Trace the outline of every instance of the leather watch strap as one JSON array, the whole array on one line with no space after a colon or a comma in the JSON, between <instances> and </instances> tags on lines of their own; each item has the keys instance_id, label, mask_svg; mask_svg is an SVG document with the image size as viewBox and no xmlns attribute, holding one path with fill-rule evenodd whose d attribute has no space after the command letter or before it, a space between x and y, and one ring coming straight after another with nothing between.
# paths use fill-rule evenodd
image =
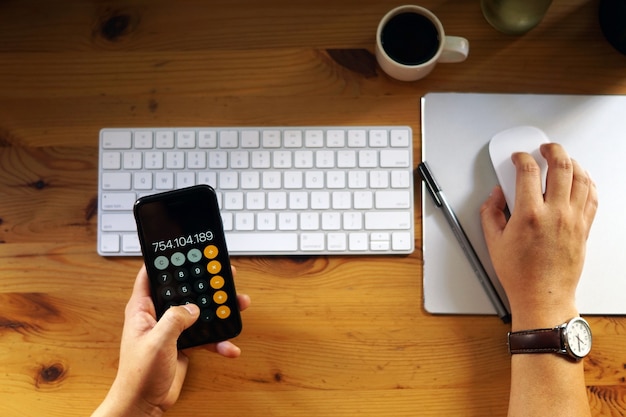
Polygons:
<instances>
[{"instance_id":1,"label":"leather watch strap","mask_svg":"<svg viewBox=\"0 0 626 417\"><path fill-rule=\"evenodd\" d=\"M509 351L511 354L520 353L557 353L563 351L561 339L561 330L557 327L552 328L529 330L508 333L508 339Z\"/></svg>"}]
</instances>

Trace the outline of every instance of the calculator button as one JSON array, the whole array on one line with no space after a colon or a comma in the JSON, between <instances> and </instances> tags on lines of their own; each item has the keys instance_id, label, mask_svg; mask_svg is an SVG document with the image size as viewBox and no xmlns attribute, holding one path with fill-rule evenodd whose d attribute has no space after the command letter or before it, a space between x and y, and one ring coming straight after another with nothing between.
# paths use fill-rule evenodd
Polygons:
<instances>
[{"instance_id":1,"label":"calculator button","mask_svg":"<svg viewBox=\"0 0 626 417\"><path fill-rule=\"evenodd\" d=\"M203 275L204 275L204 268L200 265L197 264L192 266L190 272L192 277L197 278Z\"/></svg>"},{"instance_id":2,"label":"calculator button","mask_svg":"<svg viewBox=\"0 0 626 417\"><path fill-rule=\"evenodd\" d=\"M189 251L187 255L187 258L190 262L195 263L199 262L202 258L202 252L198 249L193 248Z\"/></svg>"},{"instance_id":3,"label":"calculator button","mask_svg":"<svg viewBox=\"0 0 626 417\"><path fill-rule=\"evenodd\" d=\"M209 245L205 247L204 252L205 257L209 259L214 259L218 254L218 248L214 245Z\"/></svg>"},{"instance_id":4,"label":"calculator button","mask_svg":"<svg viewBox=\"0 0 626 417\"><path fill-rule=\"evenodd\" d=\"M162 271L164 272L159 273L158 278L160 283L162 284L166 284L170 282L172 278L172 274L171 273L167 271Z\"/></svg>"},{"instance_id":5,"label":"calculator button","mask_svg":"<svg viewBox=\"0 0 626 417\"><path fill-rule=\"evenodd\" d=\"M224 305L219 307L216 312L217 317L218 317L221 319L225 319L229 317L231 312L229 307Z\"/></svg>"},{"instance_id":6,"label":"calculator button","mask_svg":"<svg viewBox=\"0 0 626 417\"><path fill-rule=\"evenodd\" d=\"M222 288L224 284L224 280L222 276L218 275L214 276L213 276L210 281L210 286L214 289L220 289Z\"/></svg>"},{"instance_id":7,"label":"calculator button","mask_svg":"<svg viewBox=\"0 0 626 417\"><path fill-rule=\"evenodd\" d=\"M182 300L180 304L181 305L195 304L194 301L189 298L186 298Z\"/></svg>"},{"instance_id":8,"label":"calculator button","mask_svg":"<svg viewBox=\"0 0 626 417\"><path fill-rule=\"evenodd\" d=\"M226 292L220 290L220 291L215 292L213 296L213 300L218 304L224 304L227 300L228 298Z\"/></svg>"},{"instance_id":9,"label":"calculator button","mask_svg":"<svg viewBox=\"0 0 626 417\"><path fill-rule=\"evenodd\" d=\"M189 273L186 269L182 268L177 268L174 273L175 278L179 281L184 281L188 279Z\"/></svg>"},{"instance_id":10,"label":"calculator button","mask_svg":"<svg viewBox=\"0 0 626 417\"><path fill-rule=\"evenodd\" d=\"M159 256L155 259L154 264L155 268L159 270L165 270L169 265L169 261L167 257L163 256Z\"/></svg>"},{"instance_id":11,"label":"calculator button","mask_svg":"<svg viewBox=\"0 0 626 417\"><path fill-rule=\"evenodd\" d=\"M194 288L197 293L202 293L206 292L208 288L208 284L207 282L203 280L199 280L194 283Z\"/></svg>"},{"instance_id":12,"label":"calculator button","mask_svg":"<svg viewBox=\"0 0 626 417\"><path fill-rule=\"evenodd\" d=\"M210 261L207 266L207 271L211 274L216 274L220 272L221 270L221 263L218 261L213 260L215 261Z\"/></svg>"},{"instance_id":13,"label":"calculator button","mask_svg":"<svg viewBox=\"0 0 626 417\"><path fill-rule=\"evenodd\" d=\"M200 320L205 321L203 322L208 322L212 321L215 316L215 314L212 310L208 309L204 309L206 310L202 310L200 316Z\"/></svg>"},{"instance_id":14,"label":"calculator button","mask_svg":"<svg viewBox=\"0 0 626 417\"><path fill-rule=\"evenodd\" d=\"M210 300L209 296L205 295L201 295L203 296L198 297L197 304L201 307L205 307L209 305L210 304Z\"/></svg>"},{"instance_id":15,"label":"calculator button","mask_svg":"<svg viewBox=\"0 0 626 417\"><path fill-rule=\"evenodd\" d=\"M162 295L165 300L170 300L174 298L175 296L175 292L171 287L167 287L162 290Z\"/></svg>"},{"instance_id":16,"label":"calculator button","mask_svg":"<svg viewBox=\"0 0 626 417\"><path fill-rule=\"evenodd\" d=\"M177 253L172 254L171 259L172 264L175 266L180 266L184 264L186 259L184 254L180 252L175 252Z\"/></svg>"},{"instance_id":17,"label":"calculator button","mask_svg":"<svg viewBox=\"0 0 626 417\"><path fill-rule=\"evenodd\" d=\"M191 292L191 288L189 284L182 284L178 287L178 291L180 295L185 296L189 295Z\"/></svg>"}]
</instances>

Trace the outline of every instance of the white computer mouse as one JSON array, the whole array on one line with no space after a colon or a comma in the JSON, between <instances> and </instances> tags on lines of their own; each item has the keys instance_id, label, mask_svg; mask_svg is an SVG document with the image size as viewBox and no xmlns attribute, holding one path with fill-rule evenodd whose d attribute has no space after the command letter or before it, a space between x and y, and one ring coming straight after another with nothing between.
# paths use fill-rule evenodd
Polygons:
<instances>
[{"instance_id":1,"label":"white computer mouse","mask_svg":"<svg viewBox=\"0 0 626 417\"><path fill-rule=\"evenodd\" d=\"M516 175L515 167L511 159L511 155L516 152L526 152L531 154L537 162L541 170L542 192L545 192L545 188L547 169L547 162L540 153L539 148L541 144L550 142L546 134L539 128L532 126L518 126L500 132L493 136L489 144L489 154L499 183L502 188L509 210L512 213L515 201Z\"/></svg>"}]
</instances>

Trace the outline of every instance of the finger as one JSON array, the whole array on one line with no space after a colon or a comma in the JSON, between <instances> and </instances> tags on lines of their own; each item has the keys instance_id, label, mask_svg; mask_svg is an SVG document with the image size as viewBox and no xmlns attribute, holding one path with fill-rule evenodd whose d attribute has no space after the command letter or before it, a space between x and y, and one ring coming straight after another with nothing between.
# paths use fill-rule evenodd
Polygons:
<instances>
[{"instance_id":1,"label":"finger","mask_svg":"<svg viewBox=\"0 0 626 417\"><path fill-rule=\"evenodd\" d=\"M188 304L184 305L170 307L162 316L154 327L153 332L160 343L164 344L176 341L182 332L193 324L198 319L200 311L198 306L194 304Z\"/></svg>"},{"instance_id":2,"label":"finger","mask_svg":"<svg viewBox=\"0 0 626 417\"><path fill-rule=\"evenodd\" d=\"M571 195L573 176L573 164L571 159L565 150L560 144L553 143L543 144L540 148L541 153L547 161L548 165L546 184L545 202L549 203L566 202L569 204Z\"/></svg>"},{"instance_id":3,"label":"finger","mask_svg":"<svg viewBox=\"0 0 626 417\"><path fill-rule=\"evenodd\" d=\"M488 245L496 239L499 234L500 236L506 225L506 219L504 211L506 206L506 202L501 187L496 186L487 200L482 204L480 212L483 231Z\"/></svg>"},{"instance_id":4,"label":"finger","mask_svg":"<svg viewBox=\"0 0 626 417\"><path fill-rule=\"evenodd\" d=\"M516 184L514 209L513 212L518 211L518 208L529 206L538 206L543 204L542 185L540 167L532 156L527 153L513 153L512 160L516 168Z\"/></svg>"},{"instance_id":5,"label":"finger","mask_svg":"<svg viewBox=\"0 0 626 417\"><path fill-rule=\"evenodd\" d=\"M222 356L229 358L238 358L241 354L241 349L230 341L224 341L213 344L207 345L206 344L205 349L219 354Z\"/></svg>"},{"instance_id":6,"label":"finger","mask_svg":"<svg viewBox=\"0 0 626 417\"><path fill-rule=\"evenodd\" d=\"M241 353L241 349L230 341L224 341L216 344L216 349L217 353L225 357L230 358L235 358L239 357Z\"/></svg>"},{"instance_id":7,"label":"finger","mask_svg":"<svg viewBox=\"0 0 626 417\"><path fill-rule=\"evenodd\" d=\"M251 305L251 301L250 297L246 294L238 294L237 297L238 304L240 312L241 311L243 311L247 309Z\"/></svg>"},{"instance_id":8,"label":"finger","mask_svg":"<svg viewBox=\"0 0 626 417\"><path fill-rule=\"evenodd\" d=\"M134 283L132 293L126 307L126 314L131 315L139 311L144 312L148 312L152 317L156 317L155 308L151 298L149 281L145 265L143 265L138 272Z\"/></svg>"},{"instance_id":9,"label":"finger","mask_svg":"<svg viewBox=\"0 0 626 417\"><path fill-rule=\"evenodd\" d=\"M582 213L587 202L592 182L587 172L579 165L577 161L572 160L573 169L572 182L570 201L574 209L578 210Z\"/></svg>"},{"instance_id":10,"label":"finger","mask_svg":"<svg viewBox=\"0 0 626 417\"><path fill-rule=\"evenodd\" d=\"M143 264L137 274L133 287L132 293L131 297L137 297L150 296L149 280L145 266Z\"/></svg>"},{"instance_id":11,"label":"finger","mask_svg":"<svg viewBox=\"0 0 626 417\"><path fill-rule=\"evenodd\" d=\"M592 180L587 199L583 213L583 217L588 227L587 234L588 235L592 224L596 214L598 207L598 194L596 185Z\"/></svg>"}]
</instances>

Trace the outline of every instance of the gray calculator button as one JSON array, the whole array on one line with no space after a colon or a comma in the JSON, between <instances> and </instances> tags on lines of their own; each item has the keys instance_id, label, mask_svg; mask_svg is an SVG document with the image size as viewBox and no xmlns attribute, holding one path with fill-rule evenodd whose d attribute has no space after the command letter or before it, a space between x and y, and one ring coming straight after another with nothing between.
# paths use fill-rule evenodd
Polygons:
<instances>
[{"instance_id":1,"label":"gray calculator button","mask_svg":"<svg viewBox=\"0 0 626 417\"><path fill-rule=\"evenodd\" d=\"M155 259L154 264L155 268L159 270L165 270L169 265L169 261L167 257L163 256L159 256Z\"/></svg>"},{"instance_id":2,"label":"gray calculator button","mask_svg":"<svg viewBox=\"0 0 626 417\"><path fill-rule=\"evenodd\" d=\"M202 258L202 253L199 249L195 248L189 251L187 255L188 260L193 263L199 262Z\"/></svg>"},{"instance_id":3,"label":"gray calculator button","mask_svg":"<svg viewBox=\"0 0 626 417\"><path fill-rule=\"evenodd\" d=\"M171 259L172 264L175 266L180 266L184 264L186 259L184 254L180 252L175 252L177 253L172 254Z\"/></svg>"}]
</instances>

